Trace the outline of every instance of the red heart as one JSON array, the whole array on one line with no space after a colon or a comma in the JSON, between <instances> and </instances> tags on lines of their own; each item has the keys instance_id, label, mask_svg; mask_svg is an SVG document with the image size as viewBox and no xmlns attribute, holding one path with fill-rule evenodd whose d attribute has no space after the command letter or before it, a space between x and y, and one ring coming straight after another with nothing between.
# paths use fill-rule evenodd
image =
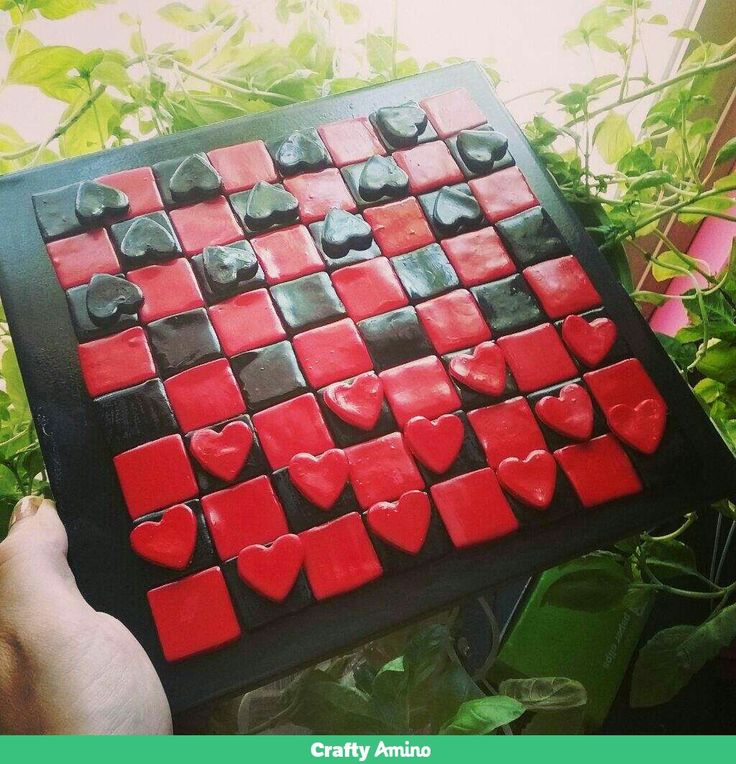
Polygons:
<instances>
[{"instance_id":1,"label":"red heart","mask_svg":"<svg viewBox=\"0 0 736 764\"><path fill-rule=\"evenodd\" d=\"M380 416L384 398L383 383L373 372L360 375L351 381L337 383L327 388L324 392L324 401L328 408L344 421L360 429L368 431L374 428Z\"/></svg>"},{"instance_id":2,"label":"red heart","mask_svg":"<svg viewBox=\"0 0 736 764\"><path fill-rule=\"evenodd\" d=\"M276 539L270 546L256 545L248 546L239 553L237 561L237 568L240 578L258 593L276 602L282 602L292 590L300 571L304 557L301 539L297 535L287 534Z\"/></svg>"},{"instance_id":3,"label":"red heart","mask_svg":"<svg viewBox=\"0 0 736 764\"><path fill-rule=\"evenodd\" d=\"M192 435L190 442L190 448L194 457L205 470L216 477L229 482L234 479L242 469L248 458L253 442L253 433L249 426L243 421L234 421L226 425L220 432L210 429L199 430Z\"/></svg>"},{"instance_id":4,"label":"red heart","mask_svg":"<svg viewBox=\"0 0 736 764\"><path fill-rule=\"evenodd\" d=\"M183 570L189 565L195 549L197 533L197 522L194 513L190 507L183 503L172 507L164 512L159 521L146 521L134 527L130 535L130 542L133 549L139 556L151 563L176 570Z\"/></svg>"},{"instance_id":5,"label":"red heart","mask_svg":"<svg viewBox=\"0 0 736 764\"><path fill-rule=\"evenodd\" d=\"M424 544L428 533L431 516L430 502L428 496L422 491L413 490L403 494L397 502L380 502L371 507L367 513L368 524L375 534L385 541L403 551L413 554L418 553Z\"/></svg>"},{"instance_id":6,"label":"red heart","mask_svg":"<svg viewBox=\"0 0 736 764\"><path fill-rule=\"evenodd\" d=\"M405 426L404 435L410 449L420 462L436 473L442 473L448 470L457 457L462 446L464 435L464 427L462 421L456 416L452 414L445 414L432 421L424 417L418 416L409 420Z\"/></svg>"},{"instance_id":7,"label":"red heart","mask_svg":"<svg viewBox=\"0 0 736 764\"><path fill-rule=\"evenodd\" d=\"M301 453L294 456L290 461L288 467L289 475L293 483L306 498L320 508L326 510L332 507L339 497L348 481L349 465L344 451L337 449L331 449L317 456L307 453Z\"/></svg>"},{"instance_id":8,"label":"red heart","mask_svg":"<svg viewBox=\"0 0 736 764\"><path fill-rule=\"evenodd\" d=\"M505 459L498 465L497 476L499 481L511 494L524 503L539 509L546 509L551 502L555 491L557 466L554 457L549 452L541 450L534 450L523 460L513 456Z\"/></svg>"},{"instance_id":9,"label":"red heart","mask_svg":"<svg viewBox=\"0 0 736 764\"><path fill-rule=\"evenodd\" d=\"M589 322L580 315L569 315L562 323L562 335L563 339L573 353L585 364L590 367L596 366L608 355L617 337L617 327L611 319L602 317Z\"/></svg>"},{"instance_id":10,"label":"red heart","mask_svg":"<svg viewBox=\"0 0 736 764\"><path fill-rule=\"evenodd\" d=\"M577 384L568 384L561 389L558 398L552 395L543 397L536 405L535 410L541 421L554 430L570 438L578 440L588 440L592 435L594 420L593 406L590 396L584 388Z\"/></svg>"},{"instance_id":11,"label":"red heart","mask_svg":"<svg viewBox=\"0 0 736 764\"><path fill-rule=\"evenodd\" d=\"M607 421L612 431L623 441L630 446L645 454L651 454L656 451L662 439L666 423L666 406L662 401L654 399L645 399L635 407L625 404L617 404L610 409L607 414Z\"/></svg>"},{"instance_id":12,"label":"red heart","mask_svg":"<svg viewBox=\"0 0 736 764\"><path fill-rule=\"evenodd\" d=\"M494 396L500 395L504 392L506 384L506 368L504 356L500 348L492 342L486 342L478 345L470 355L460 355L452 358L449 365L450 375L475 391Z\"/></svg>"}]
</instances>

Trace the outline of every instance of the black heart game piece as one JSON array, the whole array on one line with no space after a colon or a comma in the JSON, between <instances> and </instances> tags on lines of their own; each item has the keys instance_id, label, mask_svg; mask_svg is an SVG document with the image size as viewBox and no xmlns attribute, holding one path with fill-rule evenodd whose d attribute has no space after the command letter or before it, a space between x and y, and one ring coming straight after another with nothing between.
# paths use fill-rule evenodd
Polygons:
<instances>
[{"instance_id":1,"label":"black heart game piece","mask_svg":"<svg viewBox=\"0 0 736 764\"><path fill-rule=\"evenodd\" d=\"M143 293L139 287L122 277L105 274L96 274L91 279L86 294L86 300L87 310L92 321L97 324L104 325L115 321L120 314L136 314L143 301Z\"/></svg>"},{"instance_id":2,"label":"black heart game piece","mask_svg":"<svg viewBox=\"0 0 736 764\"><path fill-rule=\"evenodd\" d=\"M182 161L172 175L169 184L170 193L174 200L182 202L198 201L219 194L222 182L219 175L203 154L195 154Z\"/></svg>"},{"instance_id":3,"label":"black heart game piece","mask_svg":"<svg viewBox=\"0 0 736 764\"><path fill-rule=\"evenodd\" d=\"M81 222L88 224L103 224L124 215L129 210L129 200L126 194L110 186L94 181L87 181L80 184L76 197L76 213Z\"/></svg>"},{"instance_id":4,"label":"black heart game piece","mask_svg":"<svg viewBox=\"0 0 736 764\"><path fill-rule=\"evenodd\" d=\"M328 212L321 230L321 244L326 254L333 258L342 258L352 250L366 250L371 246L373 238L371 227L360 217L340 209L335 208Z\"/></svg>"}]
</instances>

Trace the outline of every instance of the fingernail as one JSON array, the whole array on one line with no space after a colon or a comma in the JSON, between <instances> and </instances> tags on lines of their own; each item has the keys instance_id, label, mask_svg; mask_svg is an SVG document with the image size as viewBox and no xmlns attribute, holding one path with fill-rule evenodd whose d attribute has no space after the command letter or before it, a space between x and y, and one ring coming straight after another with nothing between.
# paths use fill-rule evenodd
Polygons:
<instances>
[{"instance_id":1,"label":"fingernail","mask_svg":"<svg viewBox=\"0 0 736 764\"><path fill-rule=\"evenodd\" d=\"M27 496L18 501L11 514L8 527L11 528L18 520L35 515L45 498L40 496Z\"/></svg>"}]
</instances>

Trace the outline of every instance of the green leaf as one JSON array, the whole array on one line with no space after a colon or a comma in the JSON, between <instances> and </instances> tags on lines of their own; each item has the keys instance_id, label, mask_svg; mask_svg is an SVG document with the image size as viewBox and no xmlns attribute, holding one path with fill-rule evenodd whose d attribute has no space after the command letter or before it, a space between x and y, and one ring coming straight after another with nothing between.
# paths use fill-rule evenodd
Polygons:
<instances>
[{"instance_id":1,"label":"green leaf","mask_svg":"<svg viewBox=\"0 0 736 764\"><path fill-rule=\"evenodd\" d=\"M628 192L633 192L660 186L666 183L673 182L674 178L672 174L664 170L653 170L644 173L630 183L628 187Z\"/></svg>"},{"instance_id":2,"label":"green leaf","mask_svg":"<svg viewBox=\"0 0 736 764\"><path fill-rule=\"evenodd\" d=\"M664 305L667 301L667 296L664 294L647 290L637 290L631 293L631 297L637 302L650 304L658 307Z\"/></svg>"},{"instance_id":3,"label":"green leaf","mask_svg":"<svg viewBox=\"0 0 736 764\"><path fill-rule=\"evenodd\" d=\"M686 370L695 359L696 351L696 346L694 342L684 342L677 337L672 337L660 333L656 333L659 340L675 364L682 370Z\"/></svg>"},{"instance_id":4,"label":"green leaf","mask_svg":"<svg viewBox=\"0 0 736 764\"><path fill-rule=\"evenodd\" d=\"M649 540L646 545L646 561L653 574L663 581L681 575L685 575L697 571L697 564L694 551L687 545L676 539Z\"/></svg>"},{"instance_id":5,"label":"green leaf","mask_svg":"<svg viewBox=\"0 0 736 764\"><path fill-rule=\"evenodd\" d=\"M194 10L184 3L180 2L174 2L161 7L158 11L159 16L179 28L189 31L199 31L207 25L208 19L206 12Z\"/></svg>"},{"instance_id":6,"label":"green leaf","mask_svg":"<svg viewBox=\"0 0 736 764\"><path fill-rule=\"evenodd\" d=\"M5 389L16 411L16 415L25 416L28 411L28 403L14 347L10 344L3 353L0 365L0 371L5 382Z\"/></svg>"},{"instance_id":7,"label":"green leaf","mask_svg":"<svg viewBox=\"0 0 736 764\"><path fill-rule=\"evenodd\" d=\"M660 13L661 14L655 14L646 20L646 23L656 25L668 25L668 19L665 15Z\"/></svg>"},{"instance_id":8,"label":"green leaf","mask_svg":"<svg viewBox=\"0 0 736 764\"><path fill-rule=\"evenodd\" d=\"M698 371L705 376L716 380L725 384L730 384L736 382L736 347L728 343L721 341L710 346L697 364Z\"/></svg>"},{"instance_id":9,"label":"green leaf","mask_svg":"<svg viewBox=\"0 0 736 764\"><path fill-rule=\"evenodd\" d=\"M667 250L657 255L652 261L652 276L659 282L666 281L670 279L683 274L683 269L688 272L692 271L695 261L689 256L671 250Z\"/></svg>"},{"instance_id":10,"label":"green leaf","mask_svg":"<svg viewBox=\"0 0 736 764\"><path fill-rule=\"evenodd\" d=\"M442 734L461 734L484 735L512 722L522 716L525 711L525 707L513 698L498 695L468 701L462 704L458 710L453 720L442 728Z\"/></svg>"},{"instance_id":11,"label":"green leaf","mask_svg":"<svg viewBox=\"0 0 736 764\"><path fill-rule=\"evenodd\" d=\"M372 70L378 74L386 76L390 76L393 69L394 60L393 47L393 37L384 34L371 32L363 40L366 50L368 62Z\"/></svg>"},{"instance_id":12,"label":"green leaf","mask_svg":"<svg viewBox=\"0 0 736 764\"><path fill-rule=\"evenodd\" d=\"M542 604L582 611L597 612L613 606L621 601L629 589L630 581L622 567L606 558L590 555L577 561L575 569L564 573L547 588L542 599Z\"/></svg>"},{"instance_id":13,"label":"green leaf","mask_svg":"<svg viewBox=\"0 0 736 764\"><path fill-rule=\"evenodd\" d=\"M726 192L736 190L736 174L731 174L715 181L713 185L715 189ZM700 204L700 202L694 202L694 204Z\"/></svg>"},{"instance_id":14,"label":"green leaf","mask_svg":"<svg viewBox=\"0 0 736 764\"><path fill-rule=\"evenodd\" d=\"M634 135L625 117L611 110L606 116L595 128L592 141L605 161L610 164L615 164L632 148L634 141Z\"/></svg>"},{"instance_id":15,"label":"green leaf","mask_svg":"<svg viewBox=\"0 0 736 764\"><path fill-rule=\"evenodd\" d=\"M450 639L449 628L443 624L433 624L421 629L410 641L407 645L404 653L403 666L410 686L415 687L427 680L438 667L441 658L446 657Z\"/></svg>"},{"instance_id":16,"label":"green leaf","mask_svg":"<svg viewBox=\"0 0 736 764\"><path fill-rule=\"evenodd\" d=\"M33 5L45 19L56 20L63 19L82 11L94 9L97 5L109 4L113 0L36 0Z\"/></svg>"},{"instance_id":17,"label":"green leaf","mask_svg":"<svg viewBox=\"0 0 736 764\"><path fill-rule=\"evenodd\" d=\"M68 77L69 73L79 67L83 60L84 54L75 48L66 46L43 46L17 58L12 62L8 71L7 79L10 84L37 86L47 94L56 97L75 89Z\"/></svg>"},{"instance_id":18,"label":"green leaf","mask_svg":"<svg viewBox=\"0 0 736 764\"><path fill-rule=\"evenodd\" d=\"M545 677L541 678L517 679L503 680L499 686L499 693L515 699L521 703L529 710L560 710L585 705L587 701L586 690L579 681L561 677Z\"/></svg>"},{"instance_id":19,"label":"green leaf","mask_svg":"<svg viewBox=\"0 0 736 764\"><path fill-rule=\"evenodd\" d=\"M335 7L338 14L344 23L349 24L355 24L360 20L361 14L360 8L355 3L347 2L337 2Z\"/></svg>"},{"instance_id":20,"label":"green leaf","mask_svg":"<svg viewBox=\"0 0 736 764\"><path fill-rule=\"evenodd\" d=\"M716 156L715 161L716 165L736 160L736 137L729 140L721 147Z\"/></svg>"}]
</instances>

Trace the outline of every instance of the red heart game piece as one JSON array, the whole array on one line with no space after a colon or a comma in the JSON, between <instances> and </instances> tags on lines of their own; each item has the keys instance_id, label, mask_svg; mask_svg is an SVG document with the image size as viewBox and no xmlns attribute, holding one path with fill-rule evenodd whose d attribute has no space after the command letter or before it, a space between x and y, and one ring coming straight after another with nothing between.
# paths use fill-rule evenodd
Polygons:
<instances>
[{"instance_id":1,"label":"red heart game piece","mask_svg":"<svg viewBox=\"0 0 736 764\"><path fill-rule=\"evenodd\" d=\"M248 458L253 442L253 432L244 421L235 421L226 425L220 432L210 429L199 430L192 435L190 442L190 447L192 454L199 464L208 472L214 476L226 481L232 481L242 469Z\"/></svg>"},{"instance_id":2,"label":"red heart game piece","mask_svg":"<svg viewBox=\"0 0 736 764\"><path fill-rule=\"evenodd\" d=\"M595 366L605 359L612 348L617 336L617 327L611 319L602 317L589 322L580 315L571 315L566 317L562 325L562 336L564 341L577 358L589 367Z\"/></svg>"},{"instance_id":3,"label":"red heart game piece","mask_svg":"<svg viewBox=\"0 0 736 764\"><path fill-rule=\"evenodd\" d=\"M333 506L342 492L348 480L349 470L348 460L343 450L331 449L318 456L306 453L296 454L290 461L288 467L289 476L296 487L308 500L320 508L326 510Z\"/></svg>"},{"instance_id":4,"label":"red heart game piece","mask_svg":"<svg viewBox=\"0 0 736 764\"><path fill-rule=\"evenodd\" d=\"M297 535L287 534L276 539L270 546L256 545L248 546L239 553L237 563L238 574L243 581L261 595L275 602L282 602L290 593L300 572L304 556L301 539Z\"/></svg>"},{"instance_id":5,"label":"red heart game piece","mask_svg":"<svg viewBox=\"0 0 736 764\"><path fill-rule=\"evenodd\" d=\"M563 387L558 396L545 396L536 404L535 411L541 421L550 428L567 437L577 440L586 440L590 438L593 432L594 416L592 401L587 391L578 384L570 384Z\"/></svg>"},{"instance_id":6,"label":"red heart game piece","mask_svg":"<svg viewBox=\"0 0 736 764\"><path fill-rule=\"evenodd\" d=\"M492 342L485 342L478 345L470 355L460 355L452 358L449 365L450 374L456 379L475 391L494 396L501 395L504 391L506 383L506 366L504 356L500 348Z\"/></svg>"},{"instance_id":7,"label":"red heart game piece","mask_svg":"<svg viewBox=\"0 0 736 764\"><path fill-rule=\"evenodd\" d=\"M497 475L499 481L512 495L525 504L540 509L545 509L550 505L555 491L557 466L554 457L549 452L541 450L534 450L523 460L516 457L510 457L503 460L499 465Z\"/></svg>"},{"instance_id":8,"label":"red heart game piece","mask_svg":"<svg viewBox=\"0 0 736 764\"><path fill-rule=\"evenodd\" d=\"M607 414L607 420L611 429L620 439L633 448L645 454L652 454L657 450L664 434L666 422L666 407L664 403L655 399L646 399L634 407L624 404L618 404L612 407Z\"/></svg>"},{"instance_id":9,"label":"red heart game piece","mask_svg":"<svg viewBox=\"0 0 736 764\"><path fill-rule=\"evenodd\" d=\"M429 498L424 492L414 490L404 494L395 502L380 502L371 507L367 513L367 520L370 527L375 534L388 543L401 550L413 554L417 554L425 543L431 518L431 510Z\"/></svg>"},{"instance_id":10,"label":"red heart game piece","mask_svg":"<svg viewBox=\"0 0 736 764\"><path fill-rule=\"evenodd\" d=\"M421 463L436 473L442 473L448 470L457 457L462 446L464 435L464 429L462 421L456 416L452 414L445 414L434 420L419 416L411 418L405 426L404 436L411 451Z\"/></svg>"},{"instance_id":11,"label":"red heart game piece","mask_svg":"<svg viewBox=\"0 0 736 764\"><path fill-rule=\"evenodd\" d=\"M130 542L133 549L140 557L156 565L176 570L183 570L189 565L195 549L197 533L197 522L193 510L185 504L179 504L165 511L159 521L146 521L134 527L130 535Z\"/></svg>"},{"instance_id":12,"label":"red heart game piece","mask_svg":"<svg viewBox=\"0 0 736 764\"><path fill-rule=\"evenodd\" d=\"M351 381L334 384L328 387L324 392L324 401L329 409L344 421L353 426L363 430L368 431L374 428L380 416L384 397L383 385L380 379L373 373L365 373Z\"/></svg>"}]
</instances>

